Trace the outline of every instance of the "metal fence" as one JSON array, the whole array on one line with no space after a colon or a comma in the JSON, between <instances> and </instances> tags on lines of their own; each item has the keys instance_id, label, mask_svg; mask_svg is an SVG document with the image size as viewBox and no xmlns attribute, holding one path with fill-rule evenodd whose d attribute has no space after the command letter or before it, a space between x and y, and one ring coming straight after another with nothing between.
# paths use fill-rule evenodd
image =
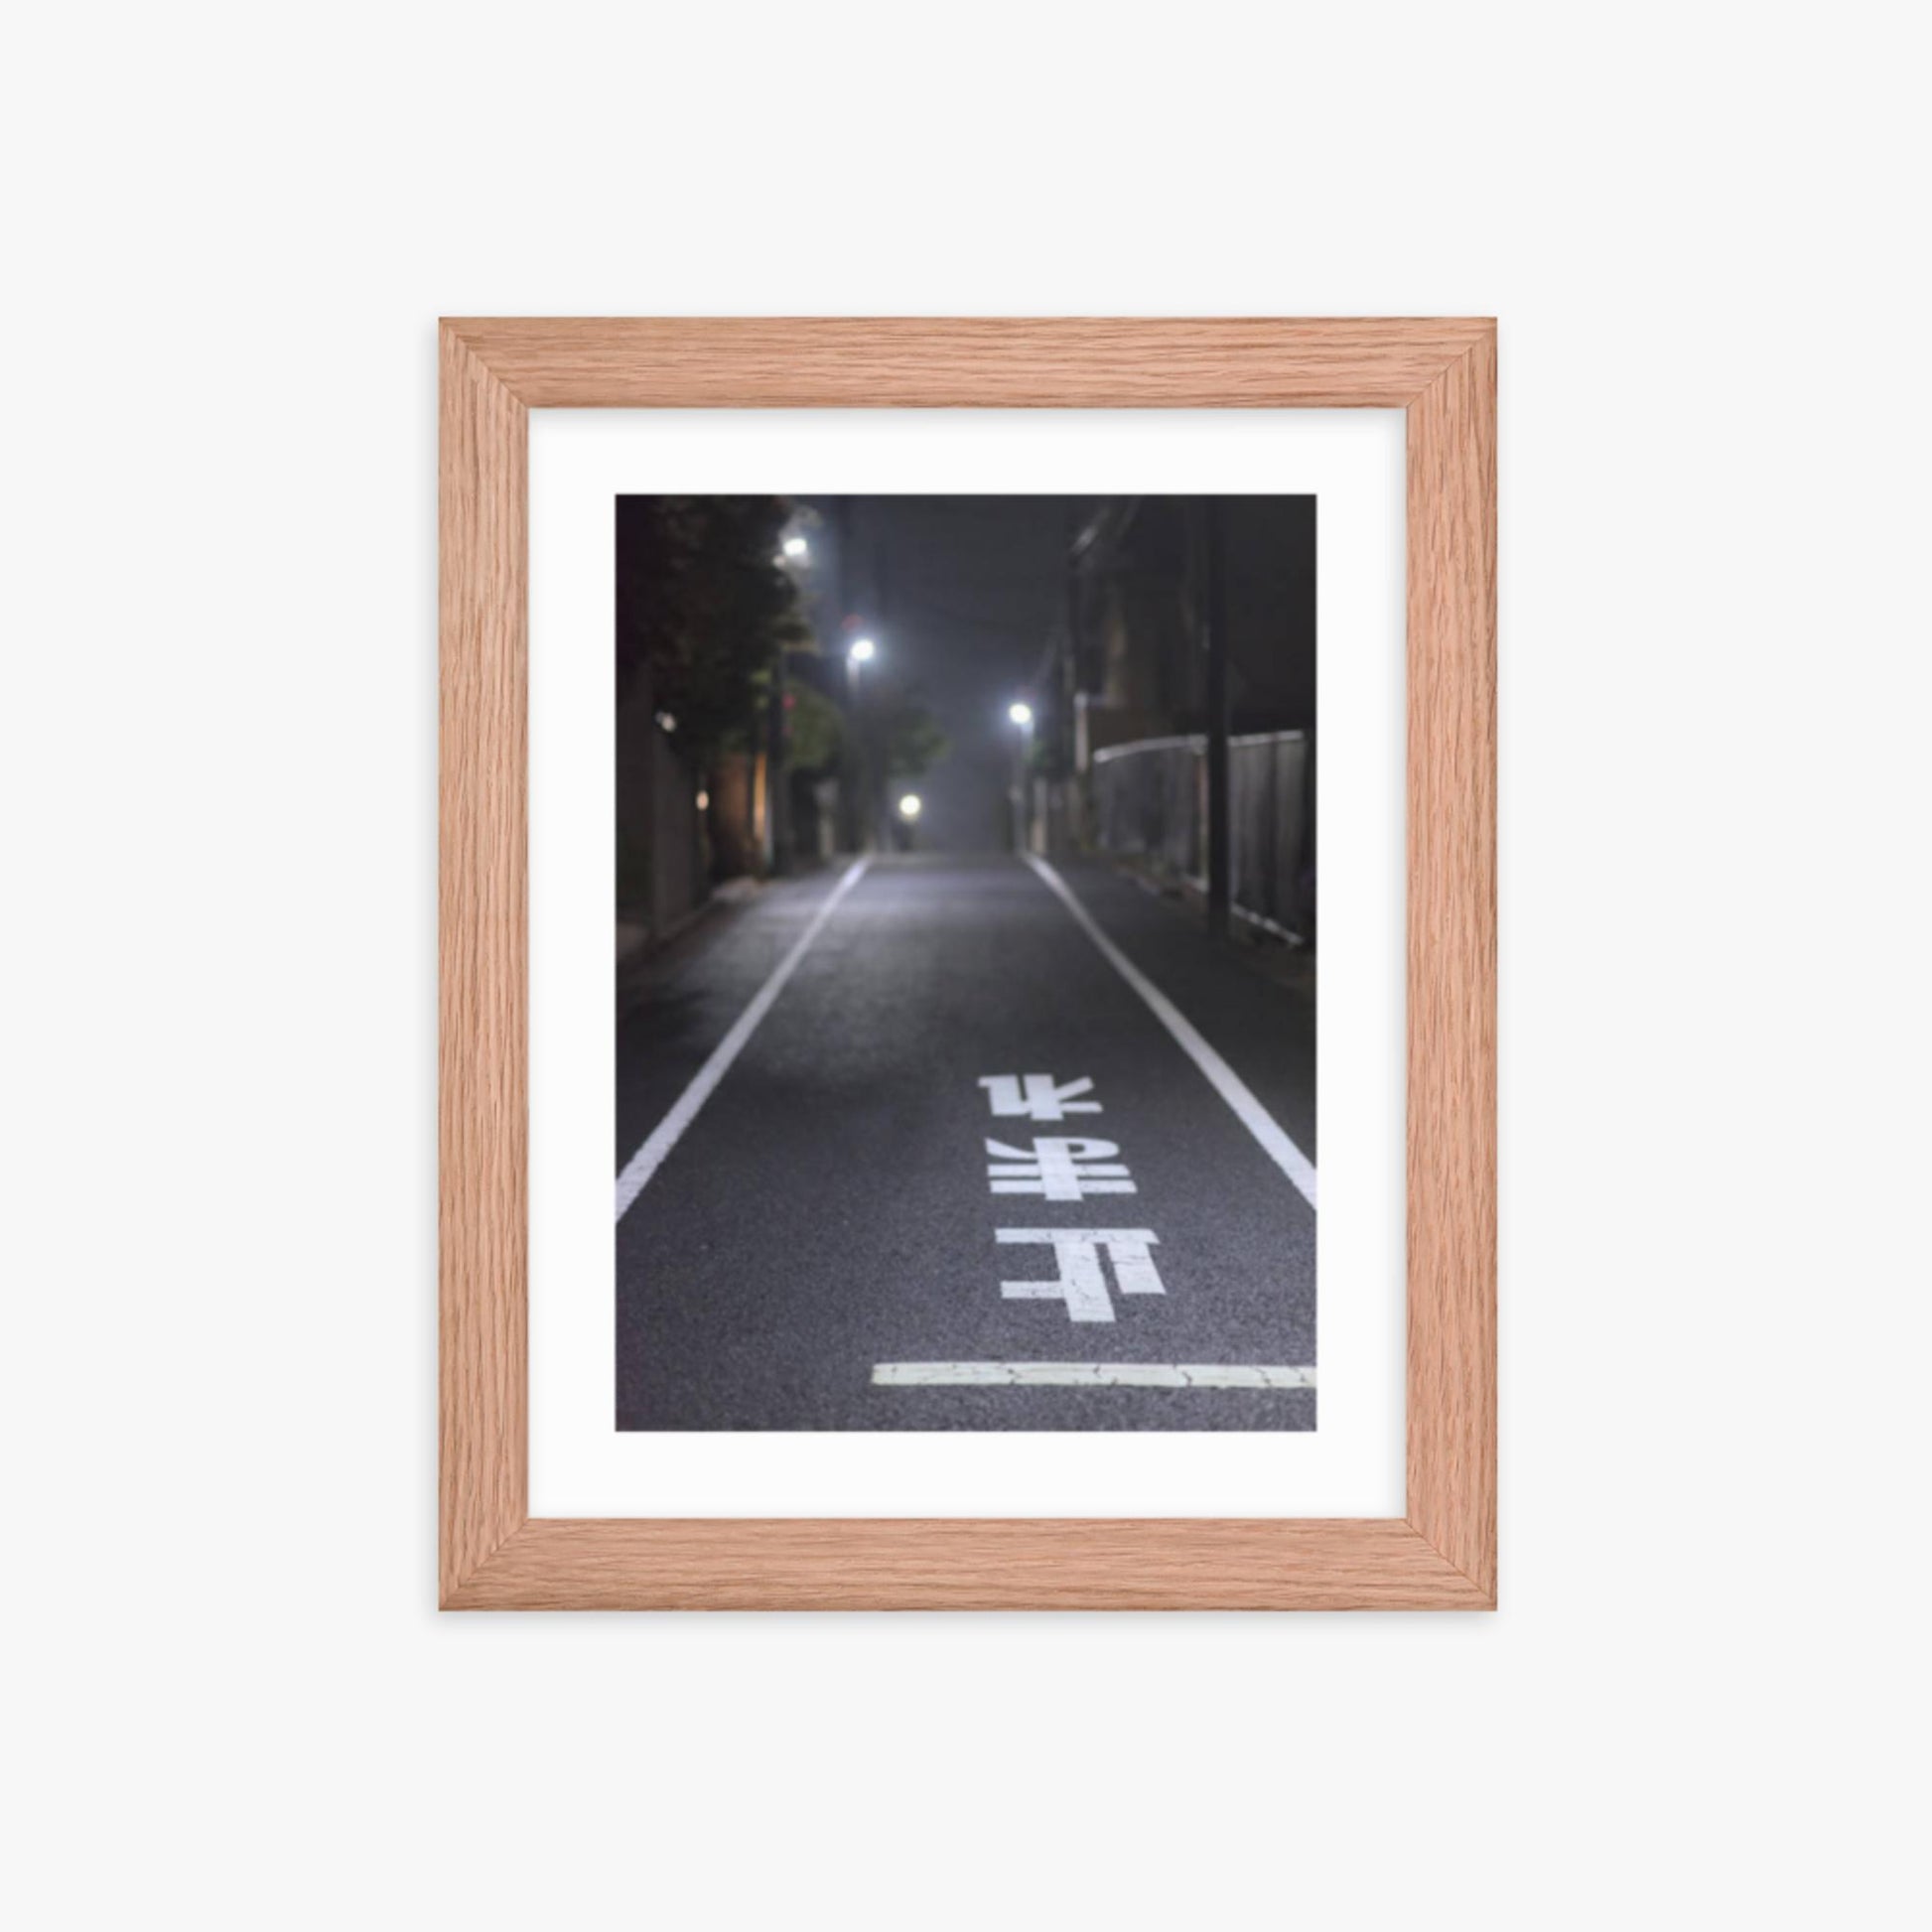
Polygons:
<instances>
[{"instance_id":1,"label":"metal fence","mask_svg":"<svg viewBox=\"0 0 1932 1932\"><path fill-rule=\"evenodd\" d=\"M1301 939L1313 937L1314 873L1309 789L1310 748L1306 733L1290 732L1237 737L1230 740L1230 896L1237 912ZM1095 840L1108 853L1143 859L1156 872L1205 888L1206 763L1204 736L1148 740L1109 748L1093 754L1093 798Z\"/></svg>"}]
</instances>

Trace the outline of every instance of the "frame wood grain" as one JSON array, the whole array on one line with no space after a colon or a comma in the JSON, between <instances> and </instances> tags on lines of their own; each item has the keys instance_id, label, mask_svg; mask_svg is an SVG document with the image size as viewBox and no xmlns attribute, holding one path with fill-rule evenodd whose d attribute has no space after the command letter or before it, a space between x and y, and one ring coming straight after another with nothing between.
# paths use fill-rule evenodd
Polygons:
<instances>
[{"instance_id":1,"label":"frame wood grain","mask_svg":"<svg viewBox=\"0 0 1932 1932\"><path fill-rule=\"evenodd\" d=\"M1243 320L471 319L441 324L440 1603L459 1609L829 1608L1489 1608L1496 1603L1495 1076L1496 330L1490 319ZM1408 1310L1406 1517L1356 1520L531 1520L527 1506L527 1064L526 878L527 449L531 407L1401 407L1407 412L1408 708Z\"/></svg>"}]
</instances>

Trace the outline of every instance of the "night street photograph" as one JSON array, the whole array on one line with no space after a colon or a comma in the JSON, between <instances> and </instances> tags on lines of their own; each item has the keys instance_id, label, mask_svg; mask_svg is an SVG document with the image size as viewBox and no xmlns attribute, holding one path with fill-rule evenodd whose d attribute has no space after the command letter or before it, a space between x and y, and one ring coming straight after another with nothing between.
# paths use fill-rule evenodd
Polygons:
<instances>
[{"instance_id":1,"label":"night street photograph","mask_svg":"<svg viewBox=\"0 0 1932 1932\"><path fill-rule=\"evenodd\" d=\"M1311 497L634 496L616 499L616 1426L622 1431L1312 1431L1316 1425L1315 499Z\"/></svg>"}]
</instances>

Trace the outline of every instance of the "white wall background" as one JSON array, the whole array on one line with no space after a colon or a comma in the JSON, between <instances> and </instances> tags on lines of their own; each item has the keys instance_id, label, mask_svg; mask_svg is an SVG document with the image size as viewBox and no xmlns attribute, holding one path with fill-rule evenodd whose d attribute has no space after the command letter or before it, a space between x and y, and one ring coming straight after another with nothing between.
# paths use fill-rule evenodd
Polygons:
<instances>
[{"instance_id":1,"label":"white wall background","mask_svg":"<svg viewBox=\"0 0 1932 1932\"><path fill-rule=\"evenodd\" d=\"M1921 1831L1927 751L1925 315L1903 298L1922 253L1923 121L1901 8L1101 7L820 5L43 9L14 21L6 67L4 802L8 1756L6 1902L37 1926L663 1926L1903 1924L1909 1832ZM434 316L440 313L1498 313L1504 333L1504 1610L1489 1619L438 1619L432 1606Z\"/></svg>"}]
</instances>

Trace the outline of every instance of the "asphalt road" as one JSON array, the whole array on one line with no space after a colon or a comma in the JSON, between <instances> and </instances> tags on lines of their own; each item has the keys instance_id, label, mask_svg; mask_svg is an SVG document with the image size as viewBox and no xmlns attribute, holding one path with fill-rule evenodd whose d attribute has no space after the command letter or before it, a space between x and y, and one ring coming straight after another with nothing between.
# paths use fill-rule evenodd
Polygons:
<instances>
[{"instance_id":1,"label":"asphalt road","mask_svg":"<svg viewBox=\"0 0 1932 1932\"><path fill-rule=\"evenodd\" d=\"M618 1427L650 1430L1312 1429L1315 1419L1315 1213L1304 1193L1043 878L1017 858L876 859L827 912L839 873L770 886L749 905L714 915L665 956L618 1028L618 1171L623 1174L815 918L823 920L768 1009L616 1224ZM1315 1158L1312 1007L1130 883L1101 868L1060 866L1058 876L1113 944L1192 1026L1311 1164ZM994 1112L1029 1102L1018 1076L1045 1073L1061 1096L1025 1115ZM1033 1385L1027 1364L1068 1365L1088 1386ZM1082 1247L1037 1238L1081 1230L1124 1238ZM1014 1281L1045 1285L1022 1297L1002 1293ZM1050 1113L1075 1098L1101 1111Z\"/></svg>"}]
</instances>

